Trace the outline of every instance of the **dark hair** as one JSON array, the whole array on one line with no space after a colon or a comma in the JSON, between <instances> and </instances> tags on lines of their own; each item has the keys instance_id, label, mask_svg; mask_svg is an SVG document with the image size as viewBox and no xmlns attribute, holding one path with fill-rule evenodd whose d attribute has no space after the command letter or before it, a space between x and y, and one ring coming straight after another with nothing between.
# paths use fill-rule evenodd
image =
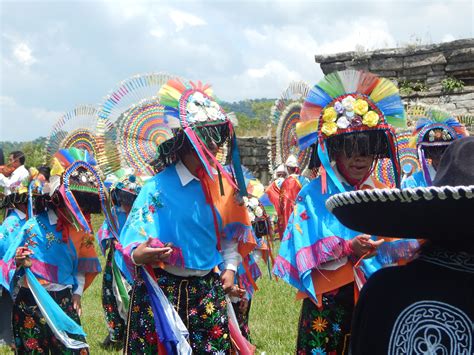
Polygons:
<instances>
[{"instance_id":1,"label":"dark hair","mask_svg":"<svg viewBox=\"0 0 474 355\"><path fill-rule=\"evenodd\" d=\"M432 146L428 145L423 145L422 148L427 159L440 159L446 149L447 149L448 145L436 145Z\"/></svg>"},{"instance_id":2,"label":"dark hair","mask_svg":"<svg viewBox=\"0 0 474 355\"><path fill-rule=\"evenodd\" d=\"M25 156L23 152L19 151L14 151L9 154L12 156L13 156L14 160L18 160L22 166L25 162Z\"/></svg>"},{"instance_id":3,"label":"dark hair","mask_svg":"<svg viewBox=\"0 0 474 355\"><path fill-rule=\"evenodd\" d=\"M178 160L180 156L184 155L195 149L182 129L180 129L175 131L174 132L174 138L168 140L158 146L157 151L157 158L150 163L156 173L162 170L166 167L173 164ZM228 141L230 134L230 128L228 123L200 127L194 130L196 133L203 142L207 143L211 141L215 143L219 147L223 146Z\"/></svg>"},{"instance_id":4,"label":"dark hair","mask_svg":"<svg viewBox=\"0 0 474 355\"><path fill-rule=\"evenodd\" d=\"M37 168L38 172L44 176L47 181L49 181L50 177L51 168L47 166L42 165Z\"/></svg>"},{"instance_id":5,"label":"dark hair","mask_svg":"<svg viewBox=\"0 0 474 355\"><path fill-rule=\"evenodd\" d=\"M111 192L111 197L113 205L117 206L124 205L129 206L133 206L133 204L137 196L136 194L130 193L130 192L118 189L113 189Z\"/></svg>"},{"instance_id":6,"label":"dark hair","mask_svg":"<svg viewBox=\"0 0 474 355\"><path fill-rule=\"evenodd\" d=\"M100 214L102 211L99 195L97 194L79 191L72 191L75 198L80 208L84 214Z\"/></svg>"},{"instance_id":7,"label":"dark hair","mask_svg":"<svg viewBox=\"0 0 474 355\"><path fill-rule=\"evenodd\" d=\"M389 157L389 143L385 131L379 130L371 130L373 131L353 132L330 137L326 141L326 147L327 147L330 160L333 161L336 159L337 155L343 152L349 157L353 155L368 156L372 155L377 159L385 158ZM308 167L310 169L318 168L321 166L321 162L317 153L317 145L313 143L310 161Z\"/></svg>"}]
</instances>

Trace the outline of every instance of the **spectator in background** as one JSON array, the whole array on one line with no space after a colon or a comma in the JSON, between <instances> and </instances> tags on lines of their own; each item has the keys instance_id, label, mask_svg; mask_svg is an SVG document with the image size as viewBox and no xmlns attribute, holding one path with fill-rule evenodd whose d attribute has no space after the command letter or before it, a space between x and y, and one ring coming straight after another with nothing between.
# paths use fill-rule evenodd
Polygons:
<instances>
[{"instance_id":1,"label":"spectator in background","mask_svg":"<svg viewBox=\"0 0 474 355\"><path fill-rule=\"evenodd\" d=\"M12 190L16 190L21 183L29 177L29 171L24 167L25 160L25 156L23 152L19 151L10 152L8 164L3 166L2 171L0 174L0 187L4 187L4 194L9 196L12 192Z\"/></svg>"}]
</instances>

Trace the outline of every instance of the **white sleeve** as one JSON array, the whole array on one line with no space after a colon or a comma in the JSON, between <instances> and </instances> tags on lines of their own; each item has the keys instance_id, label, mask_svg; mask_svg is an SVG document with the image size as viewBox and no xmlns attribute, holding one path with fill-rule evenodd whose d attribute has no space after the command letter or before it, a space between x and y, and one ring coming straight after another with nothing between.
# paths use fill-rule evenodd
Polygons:
<instances>
[{"instance_id":1,"label":"white sleeve","mask_svg":"<svg viewBox=\"0 0 474 355\"><path fill-rule=\"evenodd\" d=\"M237 271L238 265L242 262L242 258L238 251L238 243L234 240L227 240L223 238L221 241L222 251L221 249L221 254L224 260L224 269L227 270Z\"/></svg>"},{"instance_id":2,"label":"white sleeve","mask_svg":"<svg viewBox=\"0 0 474 355\"><path fill-rule=\"evenodd\" d=\"M78 284L78 286L74 293L75 294L82 296L84 290L85 280L85 273L83 272L79 272L76 277Z\"/></svg>"},{"instance_id":3,"label":"white sleeve","mask_svg":"<svg viewBox=\"0 0 474 355\"><path fill-rule=\"evenodd\" d=\"M5 175L1 174L0 175L0 186L6 187L8 188L11 184L11 179L6 177Z\"/></svg>"}]
</instances>

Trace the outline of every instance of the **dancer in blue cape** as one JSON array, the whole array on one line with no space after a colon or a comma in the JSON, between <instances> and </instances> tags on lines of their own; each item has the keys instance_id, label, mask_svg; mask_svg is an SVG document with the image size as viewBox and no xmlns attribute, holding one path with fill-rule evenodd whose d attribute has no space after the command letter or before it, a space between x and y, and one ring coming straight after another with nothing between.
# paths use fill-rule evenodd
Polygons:
<instances>
[{"instance_id":1,"label":"dancer in blue cape","mask_svg":"<svg viewBox=\"0 0 474 355\"><path fill-rule=\"evenodd\" d=\"M119 242L120 233L125 224L127 218L136 197L143 185L143 181L138 177L122 169L121 169L106 179L112 183L109 190L111 206L111 212L109 215L114 219L111 221L106 219L97 234L98 243L104 256L106 256L106 262L103 274L102 289L102 304L108 331L108 335L101 345L106 349L121 349L123 346L129 303L129 294L133 283L133 279L125 264L122 247Z\"/></svg>"},{"instance_id":2,"label":"dancer in blue cape","mask_svg":"<svg viewBox=\"0 0 474 355\"><path fill-rule=\"evenodd\" d=\"M390 158L396 172L400 171L394 142L395 136L392 124L401 127L405 126L405 114L396 86L389 81L366 72L351 70L329 74L313 87L305 100L301 114L302 122L297 125L297 133L301 148L313 147L310 168L318 167L320 175L303 188L296 199L296 205L282 240L279 253L273 270L275 274L298 290L298 298L304 298L299 325L297 347L297 354L347 353L355 293L369 275L383 265L397 262L400 257L409 255L411 244L387 243L349 229L340 224L325 208L325 201L336 192L383 187L371 177L377 159ZM369 259L361 259L377 253L376 256Z\"/></svg>"},{"instance_id":3,"label":"dancer in blue cape","mask_svg":"<svg viewBox=\"0 0 474 355\"><path fill-rule=\"evenodd\" d=\"M10 190L10 194L6 196L2 196L0 200L0 209L4 209L6 217L0 227L0 266L2 270L5 266L2 260L9 247L14 241L22 227L26 223L28 216L28 210L27 206L28 198L28 190L29 174L28 177ZM6 345L13 346L13 339L11 327L12 311L13 301L8 291L0 285L0 308L2 311L0 315L0 345Z\"/></svg>"},{"instance_id":4,"label":"dancer in blue cape","mask_svg":"<svg viewBox=\"0 0 474 355\"><path fill-rule=\"evenodd\" d=\"M413 134L411 145L417 149L421 169L402 182L402 188L410 188L431 186L436 176L436 172L443 153L450 144L455 140L468 136L465 126L461 123L451 114L438 108L418 105L409 108L409 112L413 112L410 117L417 120Z\"/></svg>"},{"instance_id":5,"label":"dancer in blue cape","mask_svg":"<svg viewBox=\"0 0 474 355\"><path fill-rule=\"evenodd\" d=\"M13 328L16 348L19 353L88 353L88 346L84 339L85 334L80 326L81 300L82 293L90 284L100 270L100 265L94 248L89 219L89 213L101 213L101 201L105 204L105 194L103 186L97 173L91 165L95 163L85 152L72 148L68 150L61 150L55 154L49 185L44 186L43 191L49 193L36 198L35 209L38 214L26 222L3 258L2 283L15 298L13 310Z\"/></svg>"},{"instance_id":6,"label":"dancer in blue cape","mask_svg":"<svg viewBox=\"0 0 474 355\"><path fill-rule=\"evenodd\" d=\"M143 186L135 202L120 236L124 251L137 266L129 264L130 270L135 276L130 305L125 348L125 353L183 354L193 352L197 354L217 352L230 353L232 329L229 325L225 294L241 291L234 284L235 271L241 261L256 245L247 212L236 189L237 184L243 197L246 193L235 136L232 125L226 114L215 101L208 85L174 79L167 82L160 90L160 102L163 106L161 115L157 109L155 124L162 124L156 167L160 171ZM233 164L233 174L229 174L220 164L215 157L218 147L226 143L230 145ZM215 271L222 262L225 268L219 276ZM233 178L234 173L238 183Z\"/></svg>"}]
</instances>

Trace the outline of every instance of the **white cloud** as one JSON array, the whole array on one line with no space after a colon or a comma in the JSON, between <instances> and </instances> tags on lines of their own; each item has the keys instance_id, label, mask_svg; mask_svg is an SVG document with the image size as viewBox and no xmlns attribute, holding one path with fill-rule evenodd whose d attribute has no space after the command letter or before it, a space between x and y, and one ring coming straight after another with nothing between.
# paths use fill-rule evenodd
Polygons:
<instances>
[{"instance_id":1,"label":"white cloud","mask_svg":"<svg viewBox=\"0 0 474 355\"><path fill-rule=\"evenodd\" d=\"M12 97L8 96L0 96L0 115L2 118L0 121L0 141L15 141L32 140L41 136L47 136L56 120L61 116L62 112L52 111L44 108L36 107L27 107L20 104ZM8 119L8 127L5 126ZM29 127L33 127L35 129L29 129Z\"/></svg>"},{"instance_id":2,"label":"white cloud","mask_svg":"<svg viewBox=\"0 0 474 355\"><path fill-rule=\"evenodd\" d=\"M208 23L203 19L193 14L187 12L181 11L175 9L171 10L169 15L176 27L177 32L183 30L187 26L193 27L198 26L206 25Z\"/></svg>"},{"instance_id":3,"label":"white cloud","mask_svg":"<svg viewBox=\"0 0 474 355\"><path fill-rule=\"evenodd\" d=\"M166 33L165 30L159 27L155 27L149 32L151 36L158 38L162 38L165 34Z\"/></svg>"},{"instance_id":4,"label":"white cloud","mask_svg":"<svg viewBox=\"0 0 474 355\"><path fill-rule=\"evenodd\" d=\"M449 33L447 34L446 34L442 37L441 42L448 42L453 41L457 38L456 37Z\"/></svg>"},{"instance_id":5,"label":"white cloud","mask_svg":"<svg viewBox=\"0 0 474 355\"><path fill-rule=\"evenodd\" d=\"M24 65L29 66L36 62L36 58L32 55L32 51L29 46L25 43L23 42L19 42L21 43L16 44L13 50L13 54L17 61Z\"/></svg>"}]
</instances>

